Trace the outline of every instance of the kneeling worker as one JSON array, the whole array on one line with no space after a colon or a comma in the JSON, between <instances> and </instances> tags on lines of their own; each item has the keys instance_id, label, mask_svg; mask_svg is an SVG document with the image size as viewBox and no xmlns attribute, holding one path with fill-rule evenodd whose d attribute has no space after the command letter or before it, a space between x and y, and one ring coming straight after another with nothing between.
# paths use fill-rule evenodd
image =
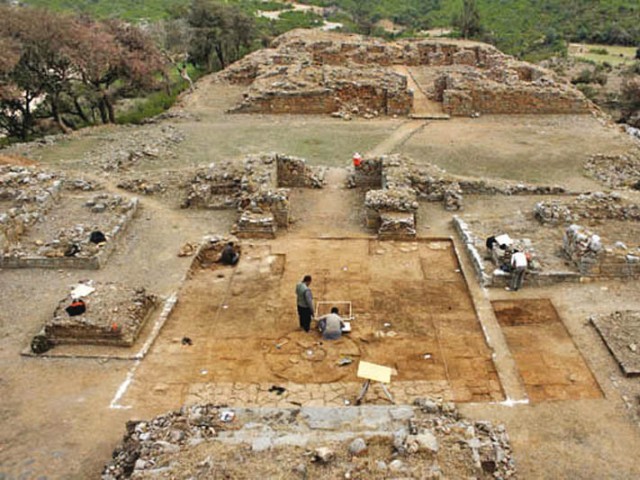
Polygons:
<instances>
[{"instance_id":1,"label":"kneeling worker","mask_svg":"<svg viewBox=\"0 0 640 480\"><path fill-rule=\"evenodd\" d=\"M323 339L328 340L332 340L339 339L342 334L342 330L345 326L343 320L339 315L339 311L337 307L332 307L331 313L323 316L318 319L318 326L323 335Z\"/></svg>"},{"instance_id":2,"label":"kneeling worker","mask_svg":"<svg viewBox=\"0 0 640 480\"><path fill-rule=\"evenodd\" d=\"M228 242L221 253L220 262L226 265L234 265L238 263L240 255L235 251L234 244L233 242Z\"/></svg>"}]
</instances>

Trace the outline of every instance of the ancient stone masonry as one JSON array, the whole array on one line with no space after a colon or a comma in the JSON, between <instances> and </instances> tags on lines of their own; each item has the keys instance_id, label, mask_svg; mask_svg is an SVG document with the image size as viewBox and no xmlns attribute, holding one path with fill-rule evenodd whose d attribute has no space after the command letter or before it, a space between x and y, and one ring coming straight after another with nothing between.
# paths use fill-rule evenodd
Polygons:
<instances>
[{"instance_id":1,"label":"ancient stone masonry","mask_svg":"<svg viewBox=\"0 0 640 480\"><path fill-rule=\"evenodd\" d=\"M558 82L550 70L516 60L485 44L437 39L418 39L389 42L375 38L315 31L293 30L275 39L271 48L250 54L218 74L217 79L248 86L243 101L230 111L237 112L287 113L333 113L342 112L369 117L380 115L404 115L410 113L413 103L413 93L408 90L406 77L392 70L394 65L432 69L433 85L422 85L434 101L442 103L444 111L452 115L467 115L479 113L587 113L593 106L574 86Z\"/></svg>"},{"instance_id":2,"label":"ancient stone masonry","mask_svg":"<svg viewBox=\"0 0 640 480\"><path fill-rule=\"evenodd\" d=\"M451 211L458 211L463 209L463 193L495 195L542 194L563 194L567 192L563 187L532 185L503 181L486 180L452 175L434 165L428 164L417 165L408 157L396 154L363 159L359 167L353 168L347 180L347 185L351 188L362 187L371 189L366 195L365 200L368 227L380 229L383 224L380 213L402 212L402 215L386 215L385 232L397 232L400 237L415 235L415 213L418 208L417 198L442 202L445 209ZM379 186L380 190L372 190Z\"/></svg>"},{"instance_id":3,"label":"ancient stone masonry","mask_svg":"<svg viewBox=\"0 0 640 480\"><path fill-rule=\"evenodd\" d=\"M626 155L607 155L601 154L590 156L585 163L584 167L588 174L610 187L615 188L630 187L640 191L640 152Z\"/></svg>"},{"instance_id":4,"label":"ancient stone masonry","mask_svg":"<svg viewBox=\"0 0 640 480\"><path fill-rule=\"evenodd\" d=\"M552 225L573 223L583 220L589 221L596 220L605 220L640 221L640 205L626 202L616 193L608 194L600 192L581 194L569 203L557 201L541 202L537 203L534 208L535 217L542 223Z\"/></svg>"},{"instance_id":5,"label":"ancient stone masonry","mask_svg":"<svg viewBox=\"0 0 640 480\"><path fill-rule=\"evenodd\" d=\"M135 341L141 329L157 304L157 297L147 293L144 288L132 288L115 282L101 283L91 281L79 284L88 287L89 294L81 297L86 306L86 311L80 315L70 316L65 309L74 301L76 296L73 292L61 300L55 310L52 318L45 323L43 330L37 337L43 337L50 345L71 344L81 344L131 346Z\"/></svg>"},{"instance_id":6,"label":"ancient stone masonry","mask_svg":"<svg viewBox=\"0 0 640 480\"><path fill-rule=\"evenodd\" d=\"M257 236L262 237L274 237L277 228L287 228L289 224L289 188L323 188L325 169L309 167L304 159L273 153L269 154L248 155L243 161L232 161L198 170L188 186L186 196L182 204L183 208L237 208L241 213L235 229L237 235L245 237Z\"/></svg>"},{"instance_id":7,"label":"ancient stone masonry","mask_svg":"<svg viewBox=\"0 0 640 480\"><path fill-rule=\"evenodd\" d=\"M185 471L200 478L215 478L220 471L230 478L245 478L249 468L253 477L356 478L385 478L392 477L436 479L446 478L508 479L518 477L508 435L504 426L485 421L472 421L462 417L453 403L417 398L413 406L399 407L301 408L267 409L230 408L211 404L190 405L149 420L127 422L125 436L101 474L103 480L158 477L182 478ZM238 461L240 450L243 460Z\"/></svg>"},{"instance_id":8,"label":"ancient stone masonry","mask_svg":"<svg viewBox=\"0 0 640 480\"><path fill-rule=\"evenodd\" d=\"M28 227L43 219L45 215L59 197L62 184L61 178L53 174L26 167L2 166L0 170L0 252L6 252L11 245L17 243Z\"/></svg>"},{"instance_id":9,"label":"ancient stone masonry","mask_svg":"<svg viewBox=\"0 0 640 480\"><path fill-rule=\"evenodd\" d=\"M563 240L563 250L565 254L575 265L582 276L603 277L635 277L640 276L640 246L631 248L620 242L612 246L605 246L598 235L578 225L571 225L566 229Z\"/></svg>"},{"instance_id":10,"label":"ancient stone masonry","mask_svg":"<svg viewBox=\"0 0 640 480\"><path fill-rule=\"evenodd\" d=\"M0 187L0 203L3 207L0 211L0 266L4 268L24 268L33 267L56 268L100 268L114 248L114 242L131 220L137 208L138 200L105 193L91 192L97 187L94 183L81 179L67 179L54 173L22 167L5 167L1 170ZM97 231L104 235L107 241L92 241L91 234Z\"/></svg>"}]
</instances>

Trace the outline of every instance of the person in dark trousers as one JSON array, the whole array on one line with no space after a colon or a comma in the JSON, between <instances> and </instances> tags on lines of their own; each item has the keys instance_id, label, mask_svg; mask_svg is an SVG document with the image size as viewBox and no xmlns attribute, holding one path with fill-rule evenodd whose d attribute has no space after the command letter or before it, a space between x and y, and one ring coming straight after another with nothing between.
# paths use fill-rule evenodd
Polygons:
<instances>
[{"instance_id":1,"label":"person in dark trousers","mask_svg":"<svg viewBox=\"0 0 640 480\"><path fill-rule=\"evenodd\" d=\"M310 287L309 287L313 278L309 275L305 275L302 281L296 285L296 293L297 307L300 327L306 332L310 331L311 320L314 314L314 310L312 294Z\"/></svg>"},{"instance_id":2,"label":"person in dark trousers","mask_svg":"<svg viewBox=\"0 0 640 480\"><path fill-rule=\"evenodd\" d=\"M235 250L233 242L228 242L224 248L221 254L220 262L226 265L235 265L239 260L239 254Z\"/></svg>"}]
</instances>

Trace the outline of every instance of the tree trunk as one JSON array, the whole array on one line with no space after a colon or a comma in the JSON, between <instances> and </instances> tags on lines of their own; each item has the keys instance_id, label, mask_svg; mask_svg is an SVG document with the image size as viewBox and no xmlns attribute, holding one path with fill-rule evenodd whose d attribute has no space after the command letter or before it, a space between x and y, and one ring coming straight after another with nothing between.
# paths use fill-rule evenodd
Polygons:
<instances>
[{"instance_id":1,"label":"tree trunk","mask_svg":"<svg viewBox=\"0 0 640 480\"><path fill-rule=\"evenodd\" d=\"M111 123L115 123L115 114L114 107L108 95L109 94L104 94L103 99L104 104L106 107L108 115L108 121Z\"/></svg>"},{"instance_id":2,"label":"tree trunk","mask_svg":"<svg viewBox=\"0 0 640 480\"><path fill-rule=\"evenodd\" d=\"M82 109L82 108L77 97L74 97L74 104L76 111L78 115L82 120L84 122L87 124L91 123L89 119L86 115Z\"/></svg>"},{"instance_id":3,"label":"tree trunk","mask_svg":"<svg viewBox=\"0 0 640 480\"><path fill-rule=\"evenodd\" d=\"M216 45L215 47L215 51L221 67L221 70L224 70L226 67L224 54L223 49L221 45Z\"/></svg>"},{"instance_id":4,"label":"tree trunk","mask_svg":"<svg viewBox=\"0 0 640 480\"><path fill-rule=\"evenodd\" d=\"M55 121L61 129L65 134L71 133L72 130L65 124L60 114L58 103L58 95L52 97L51 104L52 110L52 114Z\"/></svg>"},{"instance_id":5,"label":"tree trunk","mask_svg":"<svg viewBox=\"0 0 640 480\"><path fill-rule=\"evenodd\" d=\"M108 117L106 108L103 99L101 99L98 104L98 107L102 123L107 125L108 121Z\"/></svg>"}]
</instances>

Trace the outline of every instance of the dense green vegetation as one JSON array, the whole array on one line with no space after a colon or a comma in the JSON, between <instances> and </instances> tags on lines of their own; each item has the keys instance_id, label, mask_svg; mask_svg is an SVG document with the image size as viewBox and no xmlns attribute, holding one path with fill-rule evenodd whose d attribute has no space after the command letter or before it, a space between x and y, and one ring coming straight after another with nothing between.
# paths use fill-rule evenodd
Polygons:
<instances>
[{"instance_id":1,"label":"dense green vegetation","mask_svg":"<svg viewBox=\"0 0 640 480\"><path fill-rule=\"evenodd\" d=\"M640 1L630 0L476 0L482 30L476 37L490 42L507 52L524 58L535 59L562 51L567 41L640 46ZM411 35L424 29L451 26L454 19L462 10L463 0L299 0L303 3L336 8L331 17L344 17L345 12L352 21L345 21L347 29L368 33L384 33L374 27L380 19L389 19L408 30L403 35ZM190 0L26 0L27 4L90 14L102 18L114 17L130 20L156 20L170 17L172 11L188 5ZM312 16L290 12L277 21L259 20L259 28L267 35L277 34L292 28L314 25L318 19ZM280 8L277 1L263 2L259 0L227 0L225 4L237 4L247 13L253 13L257 10L272 10Z\"/></svg>"}]
</instances>

